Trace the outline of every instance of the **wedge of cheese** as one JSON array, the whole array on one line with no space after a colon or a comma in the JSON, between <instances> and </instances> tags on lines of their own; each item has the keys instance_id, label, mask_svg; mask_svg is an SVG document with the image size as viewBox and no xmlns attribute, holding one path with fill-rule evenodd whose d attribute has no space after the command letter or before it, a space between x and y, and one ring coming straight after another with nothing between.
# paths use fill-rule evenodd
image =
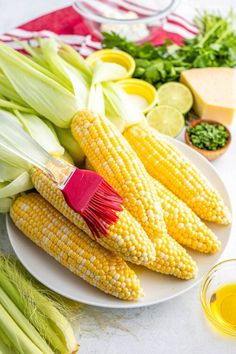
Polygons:
<instances>
[{"instance_id":1,"label":"wedge of cheese","mask_svg":"<svg viewBox=\"0 0 236 354\"><path fill-rule=\"evenodd\" d=\"M180 80L182 83L189 87L193 94L194 98L194 103L193 108L197 115L202 118L219 121L224 124L230 124L232 121L236 113L236 69L230 68L200 68L198 69L193 69L182 72Z\"/></svg>"}]
</instances>

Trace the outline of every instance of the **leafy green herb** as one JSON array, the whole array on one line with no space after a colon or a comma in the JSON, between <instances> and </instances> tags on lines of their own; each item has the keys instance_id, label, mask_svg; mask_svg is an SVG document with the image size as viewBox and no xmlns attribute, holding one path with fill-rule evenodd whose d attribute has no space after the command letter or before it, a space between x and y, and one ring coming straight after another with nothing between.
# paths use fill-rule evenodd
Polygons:
<instances>
[{"instance_id":1,"label":"leafy green herb","mask_svg":"<svg viewBox=\"0 0 236 354\"><path fill-rule=\"evenodd\" d=\"M226 129L222 125L218 124L200 123L202 124L199 124L194 127L190 127L188 130L190 140L192 144L201 149L208 150L217 150L225 146L228 140L229 136L229 135Z\"/></svg>"},{"instance_id":2,"label":"leafy green herb","mask_svg":"<svg viewBox=\"0 0 236 354\"><path fill-rule=\"evenodd\" d=\"M165 82L178 80L181 72L191 68L214 67L236 67L236 35L233 28L234 17L231 11L225 19L219 15L209 14L205 12L196 16L194 21L199 30L199 34L192 39L185 39L183 46L178 46L167 40L163 45L154 47L151 43L145 43L141 45L128 41L115 33L103 33L104 38L103 43L103 48L116 48L125 51L134 57L136 62L136 69L134 73L134 77L142 79L158 87Z\"/></svg>"}]
</instances>

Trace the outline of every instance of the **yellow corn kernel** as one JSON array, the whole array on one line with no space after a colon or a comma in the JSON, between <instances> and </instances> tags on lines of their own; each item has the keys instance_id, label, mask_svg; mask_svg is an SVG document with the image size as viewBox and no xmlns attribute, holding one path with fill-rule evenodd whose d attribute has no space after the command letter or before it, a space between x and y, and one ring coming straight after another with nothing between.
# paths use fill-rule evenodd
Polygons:
<instances>
[{"instance_id":1,"label":"yellow corn kernel","mask_svg":"<svg viewBox=\"0 0 236 354\"><path fill-rule=\"evenodd\" d=\"M74 138L79 142L87 157L98 173L102 175L117 191L124 199L124 204L130 212L143 227L149 237L154 244L156 249L156 260L147 265L148 268L166 274L171 274L180 278L189 279L195 276L196 272L196 264L183 248L167 234L166 226L164 222L162 209L154 187L147 172L138 157L124 138L111 122L105 120L98 115L87 111L83 111L78 113L73 119L71 128Z\"/></svg>"},{"instance_id":2,"label":"yellow corn kernel","mask_svg":"<svg viewBox=\"0 0 236 354\"><path fill-rule=\"evenodd\" d=\"M11 217L16 226L30 239L68 269L92 285L107 293L124 300L136 300L142 293L139 281L134 271L129 268L123 259L113 253L106 250L90 238L67 219L54 208L44 199L38 194L32 193L17 198L13 203L10 212Z\"/></svg>"},{"instance_id":3,"label":"yellow corn kernel","mask_svg":"<svg viewBox=\"0 0 236 354\"><path fill-rule=\"evenodd\" d=\"M152 177L156 179L164 185L187 204L197 215L203 219L221 224L229 224L231 219L230 213L219 194L214 188L206 179L191 163L178 149L159 136L152 128L140 125L135 125L126 130L124 136L136 152L148 171Z\"/></svg>"},{"instance_id":4,"label":"yellow corn kernel","mask_svg":"<svg viewBox=\"0 0 236 354\"><path fill-rule=\"evenodd\" d=\"M145 264L155 260L155 249L152 243L140 225L125 208L123 211L118 214L119 218L117 222L112 224L109 228L109 233L107 237L96 238L96 241L104 247L121 255L126 260L136 264ZM93 236L85 221L81 216L68 206L61 191L58 188L51 178L38 169L35 169L32 174L32 181L34 186L39 193L51 204L67 218L79 228L92 238Z\"/></svg>"}]
</instances>

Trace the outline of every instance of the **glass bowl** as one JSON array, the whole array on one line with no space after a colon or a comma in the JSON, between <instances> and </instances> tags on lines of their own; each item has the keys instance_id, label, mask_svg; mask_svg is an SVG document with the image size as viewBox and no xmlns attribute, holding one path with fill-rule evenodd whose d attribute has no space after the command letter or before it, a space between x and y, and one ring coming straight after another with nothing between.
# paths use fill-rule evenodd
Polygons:
<instances>
[{"instance_id":1,"label":"glass bowl","mask_svg":"<svg viewBox=\"0 0 236 354\"><path fill-rule=\"evenodd\" d=\"M74 2L74 9L78 12L85 18L87 26L88 26L93 34L100 39L102 38L101 32L110 32L112 31L117 33L131 41L151 40L155 32L155 28L160 27L163 21L174 9L178 4L180 0L78 0Z\"/></svg>"},{"instance_id":2,"label":"glass bowl","mask_svg":"<svg viewBox=\"0 0 236 354\"><path fill-rule=\"evenodd\" d=\"M210 322L222 333L232 336L236 336L236 259L232 259L223 261L215 265L208 273L203 280L201 287L200 294L201 303L205 314ZM225 291L222 289L228 289Z\"/></svg>"}]
</instances>

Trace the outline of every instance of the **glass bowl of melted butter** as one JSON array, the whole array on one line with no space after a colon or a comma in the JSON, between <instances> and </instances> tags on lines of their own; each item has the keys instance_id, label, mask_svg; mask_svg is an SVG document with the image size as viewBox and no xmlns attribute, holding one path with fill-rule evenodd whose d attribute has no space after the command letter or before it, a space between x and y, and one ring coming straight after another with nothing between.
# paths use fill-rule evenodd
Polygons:
<instances>
[{"instance_id":1,"label":"glass bowl of melted butter","mask_svg":"<svg viewBox=\"0 0 236 354\"><path fill-rule=\"evenodd\" d=\"M208 273L203 280L200 292L201 303L204 311L209 321L222 333L236 337L236 259L232 259L223 261L215 265Z\"/></svg>"}]
</instances>

